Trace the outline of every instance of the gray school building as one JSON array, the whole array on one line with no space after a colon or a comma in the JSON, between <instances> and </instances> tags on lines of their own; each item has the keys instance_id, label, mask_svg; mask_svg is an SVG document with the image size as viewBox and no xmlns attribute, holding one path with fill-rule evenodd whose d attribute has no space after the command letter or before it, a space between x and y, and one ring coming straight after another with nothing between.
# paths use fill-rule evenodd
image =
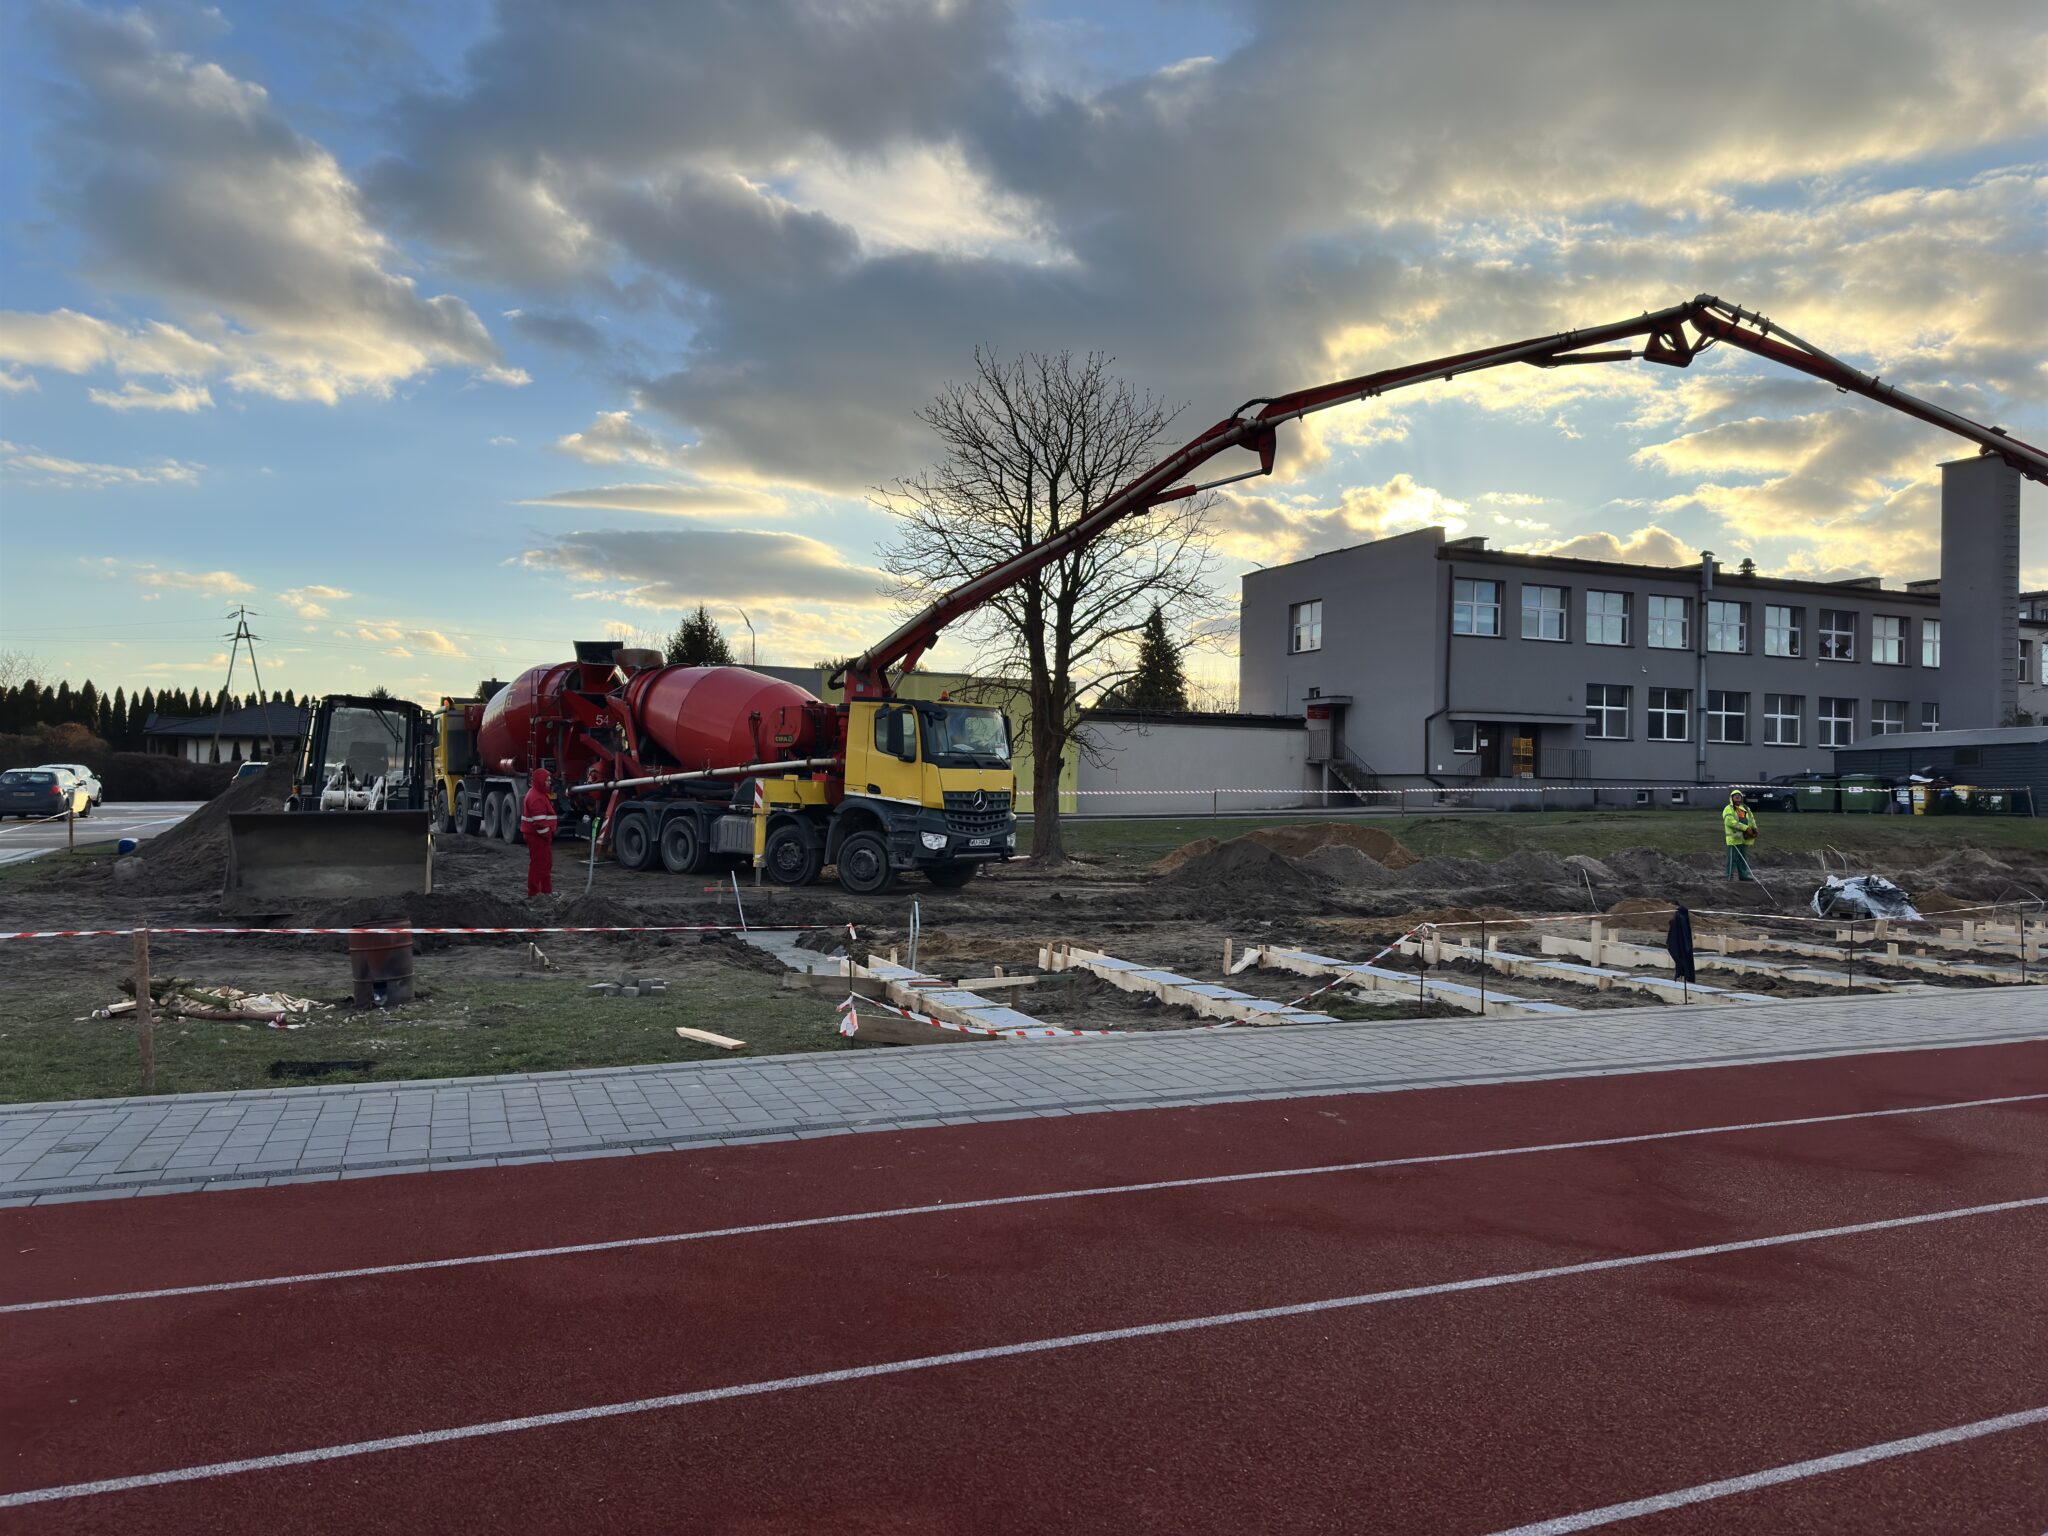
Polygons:
<instances>
[{"instance_id":1,"label":"gray school building","mask_svg":"<svg viewBox=\"0 0 2048 1536\"><path fill-rule=\"evenodd\" d=\"M1884 734L2009 726L2048 692L2048 597L2017 592L2019 474L1996 458L1980 457L1943 464L1941 577L1888 589L1875 579L1817 582L1764 577L1705 558L1695 566L1663 567L1513 553L1431 527L1244 575L1241 588L1239 707L1250 714L1304 718L1309 788L1588 784L1610 786L1745 782L1834 767L1833 752Z\"/></svg>"}]
</instances>

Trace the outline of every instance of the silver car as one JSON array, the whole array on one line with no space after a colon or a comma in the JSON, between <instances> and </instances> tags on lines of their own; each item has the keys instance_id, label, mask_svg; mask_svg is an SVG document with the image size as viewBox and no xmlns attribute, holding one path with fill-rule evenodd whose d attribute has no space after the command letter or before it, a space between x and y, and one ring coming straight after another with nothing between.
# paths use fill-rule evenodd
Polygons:
<instances>
[{"instance_id":1,"label":"silver car","mask_svg":"<svg viewBox=\"0 0 2048 1536\"><path fill-rule=\"evenodd\" d=\"M83 791L88 805L79 814L89 814L90 809L96 808L103 802L103 788L101 782L88 766L74 763L48 763L36 766L35 771L56 772L72 792Z\"/></svg>"}]
</instances>

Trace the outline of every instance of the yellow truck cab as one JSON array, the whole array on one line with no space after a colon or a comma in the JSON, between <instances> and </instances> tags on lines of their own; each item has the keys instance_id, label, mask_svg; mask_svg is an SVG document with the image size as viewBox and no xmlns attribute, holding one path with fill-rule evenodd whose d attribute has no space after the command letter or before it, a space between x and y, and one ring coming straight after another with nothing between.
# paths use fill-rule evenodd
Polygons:
<instances>
[{"instance_id":1,"label":"yellow truck cab","mask_svg":"<svg viewBox=\"0 0 2048 1536\"><path fill-rule=\"evenodd\" d=\"M1014 786L1009 725L1001 710L990 706L909 700L855 700L847 706L842 797L818 827L818 814L826 810L827 784L794 778L757 780L756 863L777 883L804 884L825 864L836 864L841 885L857 893L881 890L895 873L914 869L942 888L966 885L983 863L1012 857L1015 849Z\"/></svg>"}]
</instances>

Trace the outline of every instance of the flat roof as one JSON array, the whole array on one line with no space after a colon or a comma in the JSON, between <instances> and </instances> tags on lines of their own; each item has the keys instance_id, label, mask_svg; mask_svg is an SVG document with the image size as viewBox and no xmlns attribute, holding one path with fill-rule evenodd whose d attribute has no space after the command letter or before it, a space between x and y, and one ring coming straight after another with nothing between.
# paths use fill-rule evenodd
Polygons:
<instances>
[{"instance_id":1,"label":"flat roof","mask_svg":"<svg viewBox=\"0 0 2048 1536\"><path fill-rule=\"evenodd\" d=\"M1902 732L1868 736L1838 751L1918 751L2002 745L2048 745L2048 726L2018 727Z\"/></svg>"},{"instance_id":2,"label":"flat roof","mask_svg":"<svg viewBox=\"0 0 2048 1536\"><path fill-rule=\"evenodd\" d=\"M1597 575L1667 581L1698 591L1700 565L1662 566L1595 560L1446 544L1438 552L1438 559L1470 563L1496 563L1525 569L1573 571ZM1730 587L1745 591L1767 589L1846 598L1876 599L1939 607L1939 594L1871 584L1876 578L1858 578L1841 582L1824 582L1739 573L1717 562L1714 580L1714 590Z\"/></svg>"}]
</instances>

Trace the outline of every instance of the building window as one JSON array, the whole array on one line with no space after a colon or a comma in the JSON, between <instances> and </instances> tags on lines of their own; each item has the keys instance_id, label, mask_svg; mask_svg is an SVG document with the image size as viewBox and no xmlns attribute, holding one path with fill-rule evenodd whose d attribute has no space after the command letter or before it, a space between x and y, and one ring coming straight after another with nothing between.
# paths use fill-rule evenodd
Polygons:
<instances>
[{"instance_id":1,"label":"building window","mask_svg":"<svg viewBox=\"0 0 2048 1536\"><path fill-rule=\"evenodd\" d=\"M1788 606L1767 605L1765 609L1765 655L1797 658L1802 655L1802 610Z\"/></svg>"},{"instance_id":2,"label":"building window","mask_svg":"<svg viewBox=\"0 0 2048 1536\"><path fill-rule=\"evenodd\" d=\"M1478 728L1477 722L1461 721L1453 721L1452 726L1452 753L1462 755L1474 755L1479 751Z\"/></svg>"},{"instance_id":3,"label":"building window","mask_svg":"<svg viewBox=\"0 0 2048 1536\"><path fill-rule=\"evenodd\" d=\"M1781 694L1766 694L1764 700L1764 745L1795 746L1801 745L1804 696Z\"/></svg>"},{"instance_id":4,"label":"building window","mask_svg":"<svg viewBox=\"0 0 2048 1536\"><path fill-rule=\"evenodd\" d=\"M1707 694L1707 741L1719 744L1745 744L1747 739L1746 724L1749 695L1744 692L1710 690Z\"/></svg>"},{"instance_id":5,"label":"building window","mask_svg":"<svg viewBox=\"0 0 2048 1536\"><path fill-rule=\"evenodd\" d=\"M1856 704L1855 699L1822 696L1819 700L1818 709L1819 745L1823 747L1841 747L1850 745L1855 738Z\"/></svg>"},{"instance_id":6,"label":"building window","mask_svg":"<svg viewBox=\"0 0 2048 1536\"><path fill-rule=\"evenodd\" d=\"M1821 609L1819 619L1819 657L1826 660L1851 661L1855 660L1857 621L1857 614L1853 611Z\"/></svg>"},{"instance_id":7,"label":"building window","mask_svg":"<svg viewBox=\"0 0 2048 1536\"><path fill-rule=\"evenodd\" d=\"M1940 727L1940 710L1938 702L1926 702L1921 705L1920 714L1920 728L1925 731L1938 731Z\"/></svg>"},{"instance_id":8,"label":"building window","mask_svg":"<svg viewBox=\"0 0 2048 1536\"><path fill-rule=\"evenodd\" d=\"M1921 621L1921 665L1925 668L1938 669L1941 664L1941 621L1937 619L1926 619Z\"/></svg>"},{"instance_id":9,"label":"building window","mask_svg":"<svg viewBox=\"0 0 2048 1536\"><path fill-rule=\"evenodd\" d=\"M1885 665L1905 665L1905 619L1896 616L1874 615L1871 620L1872 632L1872 662Z\"/></svg>"},{"instance_id":10,"label":"building window","mask_svg":"<svg viewBox=\"0 0 2048 1536\"><path fill-rule=\"evenodd\" d=\"M1630 687L1616 685L1588 684L1586 705L1587 721L1585 733L1589 739L1616 740L1629 739Z\"/></svg>"},{"instance_id":11,"label":"building window","mask_svg":"<svg viewBox=\"0 0 2048 1536\"><path fill-rule=\"evenodd\" d=\"M1689 607L1687 598L1651 595L1648 600L1648 643L1651 647L1684 650L1690 647L1688 628Z\"/></svg>"},{"instance_id":12,"label":"building window","mask_svg":"<svg viewBox=\"0 0 2048 1536\"><path fill-rule=\"evenodd\" d=\"M2038 682L2048 685L2048 642L2037 646L2039 665Z\"/></svg>"},{"instance_id":13,"label":"building window","mask_svg":"<svg viewBox=\"0 0 2048 1536\"><path fill-rule=\"evenodd\" d=\"M2017 676L2019 681L2024 682L2028 679L2030 667L2030 642L2024 639L2017 641Z\"/></svg>"},{"instance_id":14,"label":"building window","mask_svg":"<svg viewBox=\"0 0 2048 1536\"><path fill-rule=\"evenodd\" d=\"M1585 640L1592 644L1624 646L1629 645L1630 594L1624 592L1588 590L1586 597Z\"/></svg>"},{"instance_id":15,"label":"building window","mask_svg":"<svg viewBox=\"0 0 2048 1536\"><path fill-rule=\"evenodd\" d=\"M1313 600L1292 605L1289 609L1289 648L1291 653L1313 652L1321 649L1322 600Z\"/></svg>"},{"instance_id":16,"label":"building window","mask_svg":"<svg viewBox=\"0 0 2048 1536\"><path fill-rule=\"evenodd\" d=\"M1646 735L1649 740L1681 742L1689 739L1689 718L1691 707L1691 694L1688 689L1650 688L1648 692L1648 704L1646 716Z\"/></svg>"},{"instance_id":17,"label":"building window","mask_svg":"<svg viewBox=\"0 0 2048 1536\"><path fill-rule=\"evenodd\" d=\"M1526 584L1522 586L1521 634L1523 638L1559 641L1567 640L1566 590L1560 587Z\"/></svg>"},{"instance_id":18,"label":"building window","mask_svg":"<svg viewBox=\"0 0 2048 1536\"><path fill-rule=\"evenodd\" d=\"M1714 652L1743 653L1747 652L1747 627L1748 605L1744 603L1709 600L1706 605L1707 649Z\"/></svg>"},{"instance_id":19,"label":"building window","mask_svg":"<svg viewBox=\"0 0 2048 1536\"><path fill-rule=\"evenodd\" d=\"M1482 636L1497 636L1501 634L1501 583L1489 580L1457 579L1454 583L1452 626L1453 633Z\"/></svg>"},{"instance_id":20,"label":"building window","mask_svg":"<svg viewBox=\"0 0 2048 1536\"><path fill-rule=\"evenodd\" d=\"M1874 700L1872 704L1871 735L1902 733L1906 730L1906 702L1900 701Z\"/></svg>"}]
</instances>

